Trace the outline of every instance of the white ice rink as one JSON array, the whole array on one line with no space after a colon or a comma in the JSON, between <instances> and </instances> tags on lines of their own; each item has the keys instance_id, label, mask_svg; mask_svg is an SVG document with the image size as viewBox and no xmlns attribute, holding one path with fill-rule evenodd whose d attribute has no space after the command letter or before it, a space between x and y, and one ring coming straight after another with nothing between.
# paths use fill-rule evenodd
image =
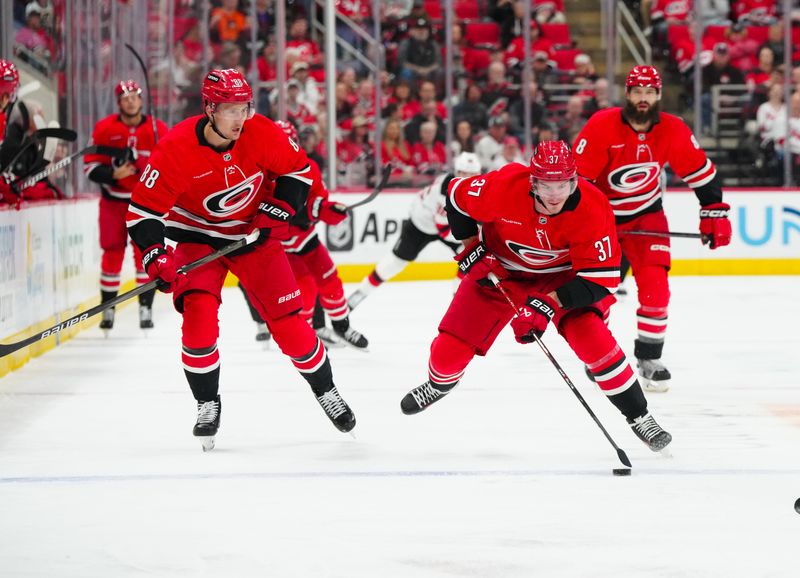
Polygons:
<instances>
[{"instance_id":1,"label":"white ice rink","mask_svg":"<svg viewBox=\"0 0 800 578\"><path fill-rule=\"evenodd\" d=\"M278 350L262 351L238 291L226 290L221 319L223 417L216 450L205 455L191 433L196 411L179 361L179 319L164 296L157 297L156 328L146 340L137 327L135 306L122 310L108 341L92 326L71 341L0 380L0 577L384 578L683 577L800 577L800 516L792 506L800 496L800 336L800 283L796 277L673 278L673 297L665 359L674 377L670 393L648 395L653 414L674 435L671 460L652 453L632 435L623 418L583 375L582 367L551 328L544 339L634 465L631 478L612 477L617 455L536 345L520 346L507 331L485 359L476 359L454 394L418 416L402 416L398 402L406 392L426 379L427 349L451 295L448 282L391 283L375 293L353 315L353 324L371 339L371 354L339 349L331 353L336 382L357 415L356 440L333 429L304 382ZM617 304L611 326L629 356L633 351L635 295Z\"/></svg>"}]
</instances>

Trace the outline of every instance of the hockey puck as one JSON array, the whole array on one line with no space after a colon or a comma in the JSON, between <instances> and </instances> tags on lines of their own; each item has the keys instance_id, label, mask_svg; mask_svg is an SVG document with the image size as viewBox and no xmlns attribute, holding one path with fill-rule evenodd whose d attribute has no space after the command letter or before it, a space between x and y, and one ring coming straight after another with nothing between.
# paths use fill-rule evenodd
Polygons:
<instances>
[{"instance_id":1,"label":"hockey puck","mask_svg":"<svg viewBox=\"0 0 800 578\"><path fill-rule=\"evenodd\" d=\"M616 468L618 469L613 469L612 472L614 476L630 476L631 474L631 468Z\"/></svg>"},{"instance_id":2,"label":"hockey puck","mask_svg":"<svg viewBox=\"0 0 800 578\"><path fill-rule=\"evenodd\" d=\"M800 514L800 498L799 498L795 501L794 506L794 507L797 513Z\"/></svg>"}]
</instances>

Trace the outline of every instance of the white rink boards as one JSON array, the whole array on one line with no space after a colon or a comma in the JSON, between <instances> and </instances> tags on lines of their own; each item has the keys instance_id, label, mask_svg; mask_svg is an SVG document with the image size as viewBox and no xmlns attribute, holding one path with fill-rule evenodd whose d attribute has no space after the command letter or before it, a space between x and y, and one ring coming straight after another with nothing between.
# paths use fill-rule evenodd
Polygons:
<instances>
[{"instance_id":1,"label":"white rink boards","mask_svg":"<svg viewBox=\"0 0 800 578\"><path fill-rule=\"evenodd\" d=\"M536 345L518 346L507 331L486 358L474 361L455 393L417 417L400 414L399 398L426 378L427 350L452 291L448 282L391 283L376 291L352 316L353 325L371 339L371 354L339 349L331 353L337 385L357 414L356 440L337 432L327 421L302 380L277 350L262 351L238 289L225 289L221 334L223 416L216 450L205 455L191 435L195 408L179 364L179 318L162 294L157 297L156 328L146 341L136 325L135 305L119 311L116 329L107 341L94 326L0 381L0 577L300 577L527 578L536 576L651 577L796 577L800 519L792 505L800 495L800 340L794 326L800 315L797 277L679 277L672 280L673 302L664 359L674 376L670 393L648 396L654 415L674 436L671 460L649 452L629 431L623 419L586 378L579 363L551 328L544 339L634 465L631 478L614 478L615 453ZM635 296L630 294L616 306L611 326L627 353L633 351Z\"/></svg>"}]
</instances>

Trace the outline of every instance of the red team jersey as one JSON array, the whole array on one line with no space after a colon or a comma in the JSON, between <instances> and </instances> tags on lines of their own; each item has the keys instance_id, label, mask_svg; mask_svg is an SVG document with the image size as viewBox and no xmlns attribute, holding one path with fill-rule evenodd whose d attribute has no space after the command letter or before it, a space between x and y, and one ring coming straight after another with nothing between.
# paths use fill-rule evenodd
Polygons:
<instances>
[{"instance_id":1,"label":"red team jersey","mask_svg":"<svg viewBox=\"0 0 800 578\"><path fill-rule=\"evenodd\" d=\"M296 179L310 186L313 178L307 156L274 122L258 114L245 123L240 138L224 151L218 151L205 144L203 133L206 116L198 115L176 125L159 144L150 161L133 193L127 216L128 228L148 219L156 219L165 224L167 236L176 241L204 243L218 248L242 238L252 231L251 223L261 202L272 195L272 182L281 177Z\"/></svg>"},{"instance_id":2,"label":"red team jersey","mask_svg":"<svg viewBox=\"0 0 800 578\"><path fill-rule=\"evenodd\" d=\"M620 253L613 216L607 199L598 189L584 179L578 179L578 187L559 214L552 216L537 212L530 191L530 171L528 167L517 163L511 163L500 169L477 177L454 179L449 186L450 202L454 209L482 224L481 237L487 247L512 274L535 279L539 275L556 273L571 270L584 279L597 284L613 292L619 284Z\"/></svg>"},{"instance_id":3,"label":"red team jersey","mask_svg":"<svg viewBox=\"0 0 800 578\"><path fill-rule=\"evenodd\" d=\"M93 144L119 148L130 148L135 150L137 155L136 165L139 172L116 182L114 185L108 184L100 185L104 196L120 200L129 200L133 189L139 180L139 176L149 160L150 155L155 146L151 117L143 116L141 123L137 126L128 126L123 123L119 114L112 114L99 121L95 127L92 137ZM112 161L111 157L97 154L87 154L84 158L84 170L87 175L100 165L110 165ZM168 126L158 119L156 122L159 138L163 137L168 132Z\"/></svg>"},{"instance_id":4,"label":"red team jersey","mask_svg":"<svg viewBox=\"0 0 800 578\"><path fill-rule=\"evenodd\" d=\"M622 118L622 109L617 107L599 111L593 115L575 140L574 153L579 175L590 180L609 198L617 223L624 223L644 214L662 210L662 193L660 183L660 176L665 164L669 163L673 171L695 190L713 181L717 170L699 145L688 126L678 117L662 112L659 119L648 132L638 133ZM708 204L702 198L702 204Z\"/></svg>"}]
</instances>

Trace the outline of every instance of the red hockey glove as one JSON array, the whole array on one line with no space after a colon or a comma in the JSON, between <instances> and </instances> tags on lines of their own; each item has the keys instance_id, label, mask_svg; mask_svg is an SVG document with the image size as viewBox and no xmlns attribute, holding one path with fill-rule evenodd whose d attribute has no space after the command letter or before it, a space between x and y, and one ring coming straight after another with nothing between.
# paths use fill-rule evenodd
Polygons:
<instances>
[{"instance_id":1,"label":"red hockey glove","mask_svg":"<svg viewBox=\"0 0 800 578\"><path fill-rule=\"evenodd\" d=\"M312 222L320 220L325 223L331 225L335 225L340 223L345 220L348 215L348 207L341 203L329 201L318 196L312 203L309 210Z\"/></svg>"},{"instance_id":2,"label":"red hockey glove","mask_svg":"<svg viewBox=\"0 0 800 578\"><path fill-rule=\"evenodd\" d=\"M7 175L3 174L0 177L0 203L4 203L13 204L17 202L18 198L11 187L10 183L10 179Z\"/></svg>"},{"instance_id":3,"label":"red hockey glove","mask_svg":"<svg viewBox=\"0 0 800 578\"><path fill-rule=\"evenodd\" d=\"M557 305L553 299L543 295L529 296L528 302L520 310L519 315L511 321L511 325L514 332L516 341L523 344L530 343L535 340L534 335L541 338L545 331L550 321L553 319Z\"/></svg>"},{"instance_id":4,"label":"red hockey glove","mask_svg":"<svg viewBox=\"0 0 800 578\"><path fill-rule=\"evenodd\" d=\"M453 258L458 262L460 272L464 275L470 274L475 276L478 279L478 283L485 286L492 286L493 284L487 278L490 273L494 273L500 281L507 278L509 274L494 254L489 251L483 242L480 241L464 249Z\"/></svg>"},{"instance_id":5,"label":"red hockey glove","mask_svg":"<svg viewBox=\"0 0 800 578\"><path fill-rule=\"evenodd\" d=\"M711 249L715 249L729 244L731 240L732 232L731 224L729 220L729 216L730 206L726 203L715 203L700 208L700 223L699 227L702 238L704 244L708 243Z\"/></svg>"},{"instance_id":6,"label":"red hockey glove","mask_svg":"<svg viewBox=\"0 0 800 578\"><path fill-rule=\"evenodd\" d=\"M289 238L289 221L295 213L293 209L286 203L278 199L272 198L259 204L259 208L253 221L254 227L260 230L260 235L255 244L263 243L268 238L272 238L278 241L282 241Z\"/></svg>"},{"instance_id":7,"label":"red hockey glove","mask_svg":"<svg viewBox=\"0 0 800 578\"><path fill-rule=\"evenodd\" d=\"M150 279L159 281L158 289L165 293L169 293L179 289L186 281L186 274L178 273L176 265L173 258L173 247L166 248L162 245L155 245L143 252L142 264Z\"/></svg>"}]
</instances>

